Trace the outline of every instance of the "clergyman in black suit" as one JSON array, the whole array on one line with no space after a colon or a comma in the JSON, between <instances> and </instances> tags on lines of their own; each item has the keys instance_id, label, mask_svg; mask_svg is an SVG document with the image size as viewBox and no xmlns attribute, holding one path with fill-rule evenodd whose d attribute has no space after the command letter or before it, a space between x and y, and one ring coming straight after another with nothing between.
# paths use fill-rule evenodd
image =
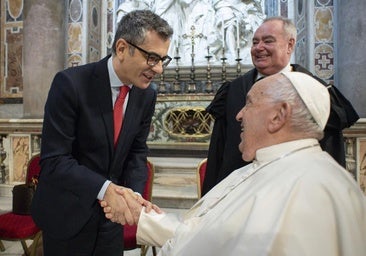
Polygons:
<instances>
[{"instance_id":1,"label":"clergyman in black suit","mask_svg":"<svg viewBox=\"0 0 366 256\"><path fill-rule=\"evenodd\" d=\"M116 192L116 187L126 187L141 193L147 179L147 160L148 148L146 142L155 106L157 94L150 84L155 75L163 73L163 69L172 60L167 54L173 30L166 21L150 11L133 11L123 16L118 26L112 48L112 54L97 62L67 69L56 74L51 86L45 108L41 148L41 171L37 189L32 206L32 215L36 223L43 231L44 256L96 255L123 256L123 231L120 224L113 223L105 218L103 211L99 204L100 200L105 200L126 223L133 224L133 219L125 201ZM119 135L114 135L114 104L122 84L129 88L124 104L123 125Z\"/></svg>"}]
</instances>

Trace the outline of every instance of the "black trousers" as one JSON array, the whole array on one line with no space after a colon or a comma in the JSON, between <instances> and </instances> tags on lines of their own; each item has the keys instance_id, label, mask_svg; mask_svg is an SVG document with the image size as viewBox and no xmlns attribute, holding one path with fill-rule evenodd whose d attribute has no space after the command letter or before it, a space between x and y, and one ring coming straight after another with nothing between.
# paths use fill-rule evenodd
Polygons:
<instances>
[{"instance_id":1,"label":"black trousers","mask_svg":"<svg viewBox=\"0 0 366 256\"><path fill-rule=\"evenodd\" d=\"M102 210L96 212L82 229L76 236L66 240L55 239L52 235L43 232L43 244L44 256L119 256L123 256L123 226L112 222L106 219Z\"/></svg>"}]
</instances>

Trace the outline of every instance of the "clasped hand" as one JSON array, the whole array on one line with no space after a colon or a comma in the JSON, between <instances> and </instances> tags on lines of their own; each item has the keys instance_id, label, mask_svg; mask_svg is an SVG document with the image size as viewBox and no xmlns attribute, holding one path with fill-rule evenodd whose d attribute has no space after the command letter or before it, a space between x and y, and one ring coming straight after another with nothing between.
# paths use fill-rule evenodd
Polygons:
<instances>
[{"instance_id":1,"label":"clasped hand","mask_svg":"<svg viewBox=\"0 0 366 256\"><path fill-rule=\"evenodd\" d=\"M113 222L119 223L123 225L127 224L130 225L138 224L139 217L141 212L144 206L146 212L150 212L152 209L158 213L162 213L162 210L157 206L146 200L140 195L136 193L131 189L115 185L116 184L111 183L108 187L104 196L104 200L100 201L100 204L103 209L106 218L111 220Z\"/></svg>"}]
</instances>

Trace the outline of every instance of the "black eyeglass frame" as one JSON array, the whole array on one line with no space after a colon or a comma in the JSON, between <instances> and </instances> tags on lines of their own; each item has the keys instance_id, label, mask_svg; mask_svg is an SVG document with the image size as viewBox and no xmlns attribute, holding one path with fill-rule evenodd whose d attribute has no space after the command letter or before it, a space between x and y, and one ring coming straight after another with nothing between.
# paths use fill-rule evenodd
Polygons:
<instances>
[{"instance_id":1,"label":"black eyeglass frame","mask_svg":"<svg viewBox=\"0 0 366 256\"><path fill-rule=\"evenodd\" d=\"M148 56L146 57L147 63L147 65L153 67L159 63L159 61L162 61L162 65L164 69L170 63L172 59L171 57L167 55L163 57L162 57L155 53L149 52L128 41L126 40L125 40L128 44L134 47Z\"/></svg>"}]
</instances>

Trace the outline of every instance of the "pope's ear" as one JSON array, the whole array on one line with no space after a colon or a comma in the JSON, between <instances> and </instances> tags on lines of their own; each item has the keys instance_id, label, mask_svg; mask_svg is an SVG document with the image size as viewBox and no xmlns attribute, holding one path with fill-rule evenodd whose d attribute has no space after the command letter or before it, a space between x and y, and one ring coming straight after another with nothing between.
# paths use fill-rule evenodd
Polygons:
<instances>
[{"instance_id":1,"label":"pope's ear","mask_svg":"<svg viewBox=\"0 0 366 256\"><path fill-rule=\"evenodd\" d=\"M274 133L280 130L287 122L291 112L291 107L288 103L282 102L284 103L279 103L273 108L271 118L269 122L268 129L270 133Z\"/></svg>"}]
</instances>

